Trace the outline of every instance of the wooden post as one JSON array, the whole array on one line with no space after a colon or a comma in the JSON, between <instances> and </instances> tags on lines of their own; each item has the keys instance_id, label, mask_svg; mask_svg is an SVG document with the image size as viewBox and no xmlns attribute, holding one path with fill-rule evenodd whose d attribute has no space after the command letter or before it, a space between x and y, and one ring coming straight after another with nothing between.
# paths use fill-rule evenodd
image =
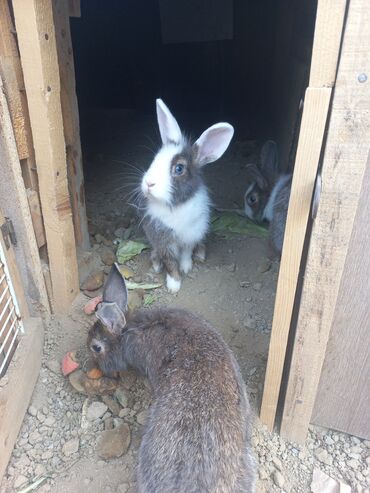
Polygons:
<instances>
[{"instance_id":1,"label":"wooden post","mask_svg":"<svg viewBox=\"0 0 370 493\"><path fill-rule=\"evenodd\" d=\"M49 304L44 282L39 253L31 218L25 187L20 168L15 139L7 102L0 76L0 203L0 207L4 215L12 220L17 237L17 245L14 250L27 299L32 303L30 309L40 308L49 311Z\"/></svg>"},{"instance_id":2,"label":"wooden post","mask_svg":"<svg viewBox=\"0 0 370 493\"><path fill-rule=\"evenodd\" d=\"M312 413L337 299L338 292L361 190L365 170L370 150L370 124L369 120L370 104L370 3L366 0L350 0L333 100L322 172L322 191L317 216L314 222L308 256L295 340L282 421L281 432L288 439L303 443L305 439Z\"/></svg>"},{"instance_id":3,"label":"wooden post","mask_svg":"<svg viewBox=\"0 0 370 493\"><path fill-rule=\"evenodd\" d=\"M79 289L76 249L67 178L67 168L60 94L60 81L52 5L52 0L13 0L14 13L31 122L38 171L40 196L47 241L55 311L66 312Z\"/></svg>"},{"instance_id":4,"label":"wooden post","mask_svg":"<svg viewBox=\"0 0 370 493\"><path fill-rule=\"evenodd\" d=\"M262 421L271 431L274 424L284 365L288 338L303 248L314 187L327 117L332 88L334 83L346 4L346 0L319 0L316 20L309 86L306 91L294 172L277 289L263 397L260 416Z\"/></svg>"},{"instance_id":5,"label":"wooden post","mask_svg":"<svg viewBox=\"0 0 370 493\"><path fill-rule=\"evenodd\" d=\"M75 76L68 4L65 0L53 0L53 6L55 30L58 55L61 90L61 100L64 129L64 134L66 145L68 179L73 215L75 237L77 245L86 250L90 249L90 244L87 221L85 201L84 182L80 136L78 104L75 86Z\"/></svg>"}]
</instances>

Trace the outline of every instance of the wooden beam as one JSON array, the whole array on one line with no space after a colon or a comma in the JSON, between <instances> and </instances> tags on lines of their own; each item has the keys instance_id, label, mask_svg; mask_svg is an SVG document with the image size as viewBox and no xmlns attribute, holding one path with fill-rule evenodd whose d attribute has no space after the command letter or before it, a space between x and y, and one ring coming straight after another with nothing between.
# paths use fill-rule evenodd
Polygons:
<instances>
[{"instance_id":1,"label":"wooden beam","mask_svg":"<svg viewBox=\"0 0 370 493\"><path fill-rule=\"evenodd\" d=\"M332 80L335 74L339 51L346 0L320 0L318 6L317 19L315 27L314 46L312 57L312 67L316 70L316 66L324 60L332 69L325 71L326 81L323 74L310 79L319 87L307 88L305 98L297 151L282 254L277 289L268 358L260 416L263 423L272 431L274 425L286 353L286 349L289 333L304 242L305 238L313 191L315 182L330 101ZM323 23L329 14L329 8L336 11L335 22ZM332 42L330 51L326 52L325 47L328 39L336 39L336 50Z\"/></svg>"},{"instance_id":2,"label":"wooden beam","mask_svg":"<svg viewBox=\"0 0 370 493\"><path fill-rule=\"evenodd\" d=\"M27 189L27 196L30 209L31 216L36 238L37 244L39 248L46 244L45 232L44 229L42 216L40 202L38 194L35 190Z\"/></svg>"},{"instance_id":3,"label":"wooden beam","mask_svg":"<svg viewBox=\"0 0 370 493\"><path fill-rule=\"evenodd\" d=\"M370 72L363 73L370 65L370 3L366 0L351 0L349 5L331 113L322 171L322 191L316 219L313 226L308 256L295 340L282 421L281 432L288 439L303 443L305 439L312 413L333 318L341 279L360 195L365 170L370 150L370 124L368 116L370 112Z\"/></svg>"},{"instance_id":4,"label":"wooden beam","mask_svg":"<svg viewBox=\"0 0 370 493\"><path fill-rule=\"evenodd\" d=\"M0 71L7 100L17 146L18 155L21 162L22 172L26 187L34 190L38 190L38 184L31 129L30 127L27 102L24 87L23 75L16 40L15 30L9 9L8 0L0 0Z\"/></svg>"},{"instance_id":5,"label":"wooden beam","mask_svg":"<svg viewBox=\"0 0 370 493\"><path fill-rule=\"evenodd\" d=\"M60 95L60 82L52 4L52 0L13 0L14 13L30 115L38 171L40 195L47 241L55 311L66 312L79 290L76 249L67 178L67 168Z\"/></svg>"},{"instance_id":6,"label":"wooden beam","mask_svg":"<svg viewBox=\"0 0 370 493\"><path fill-rule=\"evenodd\" d=\"M16 362L11 363L7 371L8 383L1 390L0 423L0 483L4 474L14 446L34 389L40 371L42 356L43 340L44 330L41 318L30 318L24 322L25 333L21 338L16 351Z\"/></svg>"},{"instance_id":7,"label":"wooden beam","mask_svg":"<svg viewBox=\"0 0 370 493\"><path fill-rule=\"evenodd\" d=\"M81 17L81 11L80 0L68 0L68 4L69 16L72 17Z\"/></svg>"},{"instance_id":8,"label":"wooden beam","mask_svg":"<svg viewBox=\"0 0 370 493\"><path fill-rule=\"evenodd\" d=\"M53 0L53 7L58 56L61 88L61 101L63 118L65 142L67 147L66 151L68 168L68 179L73 216L75 236L77 245L86 250L90 249L90 244L85 203L84 182L80 134L78 104L76 93L74 64L68 5L64 0Z\"/></svg>"},{"instance_id":9,"label":"wooden beam","mask_svg":"<svg viewBox=\"0 0 370 493\"><path fill-rule=\"evenodd\" d=\"M29 208L24 182L22 178L12 124L0 76L0 203L0 207L4 215L13 221L18 243L14 249L18 265L27 299L30 303L29 309L38 312L38 309L49 311L49 305L44 282L39 254Z\"/></svg>"}]
</instances>

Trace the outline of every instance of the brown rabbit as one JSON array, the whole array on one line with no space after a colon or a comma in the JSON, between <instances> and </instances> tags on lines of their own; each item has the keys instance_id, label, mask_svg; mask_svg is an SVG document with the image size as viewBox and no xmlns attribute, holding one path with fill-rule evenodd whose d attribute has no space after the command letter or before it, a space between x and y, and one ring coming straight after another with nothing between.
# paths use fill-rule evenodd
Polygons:
<instances>
[{"instance_id":1,"label":"brown rabbit","mask_svg":"<svg viewBox=\"0 0 370 493\"><path fill-rule=\"evenodd\" d=\"M103 300L96 312L98 320L90 330L88 338L88 346L103 372L121 371L130 367L147 377L153 391L153 399L139 452L138 489L139 493L250 493L255 491L256 467L250 443L252 415L240 371L233 354L217 331L207 322L185 310L165 308L139 310L131 315L127 313L127 292L124 279L114 264L104 289Z\"/></svg>"}]
</instances>

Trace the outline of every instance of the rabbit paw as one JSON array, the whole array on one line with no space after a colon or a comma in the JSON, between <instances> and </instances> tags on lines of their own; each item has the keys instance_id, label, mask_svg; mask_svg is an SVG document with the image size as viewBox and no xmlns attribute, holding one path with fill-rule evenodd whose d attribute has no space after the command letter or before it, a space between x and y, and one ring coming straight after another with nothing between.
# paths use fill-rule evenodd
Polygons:
<instances>
[{"instance_id":1,"label":"rabbit paw","mask_svg":"<svg viewBox=\"0 0 370 493\"><path fill-rule=\"evenodd\" d=\"M181 286L181 280L177 279L176 279L168 274L167 273L166 282L167 288L170 293L177 293L179 290Z\"/></svg>"}]
</instances>

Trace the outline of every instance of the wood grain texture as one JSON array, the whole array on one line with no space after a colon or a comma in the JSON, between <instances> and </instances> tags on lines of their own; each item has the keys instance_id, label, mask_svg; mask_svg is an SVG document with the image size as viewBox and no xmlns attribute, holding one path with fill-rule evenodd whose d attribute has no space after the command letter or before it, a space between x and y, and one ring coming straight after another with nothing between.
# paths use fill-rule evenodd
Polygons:
<instances>
[{"instance_id":1,"label":"wood grain texture","mask_svg":"<svg viewBox=\"0 0 370 493\"><path fill-rule=\"evenodd\" d=\"M59 67L61 91L61 100L63 119L65 141L66 145L68 180L73 215L73 219L76 242L82 249L87 250L90 248L90 243L87 222L84 187L84 181L80 135L78 104L76 93L74 64L68 5L64 0L53 0L53 8Z\"/></svg>"},{"instance_id":2,"label":"wood grain texture","mask_svg":"<svg viewBox=\"0 0 370 493\"><path fill-rule=\"evenodd\" d=\"M312 58L309 87L333 87L336 77L338 54L338 48L340 45L342 35L344 18L346 9L347 0L319 0L318 3L313 51L316 55Z\"/></svg>"},{"instance_id":3,"label":"wood grain texture","mask_svg":"<svg viewBox=\"0 0 370 493\"><path fill-rule=\"evenodd\" d=\"M81 17L81 9L80 0L68 0L68 6L69 16L72 17Z\"/></svg>"},{"instance_id":4,"label":"wood grain texture","mask_svg":"<svg viewBox=\"0 0 370 493\"><path fill-rule=\"evenodd\" d=\"M31 214L32 221L35 233L37 244L39 248L46 244L46 241L42 215L39 197L37 191L29 189L27 189L27 196Z\"/></svg>"},{"instance_id":5,"label":"wood grain texture","mask_svg":"<svg viewBox=\"0 0 370 493\"><path fill-rule=\"evenodd\" d=\"M331 92L330 88L316 89L307 88L294 172L281 260L269 350L269 354L266 372L263 397L260 417L269 429L273 428L283 369L297 282L312 196L322 144Z\"/></svg>"},{"instance_id":6,"label":"wood grain texture","mask_svg":"<svg viewBox=\"0 0 370 493\"><path fill-rule=\"evenodd\" d=\"M304 442L311 418L330 332L333 323L338 294L360 195L370 147L370 86L369 81L360 84L358 76L370 63L370 3L365 0L351 0L347 17L337 78L323 163L321 198L311 237L290 372L283 414L281 432L286 438L299 442Z\"/></svg>"},{"instance_id":7,"label":"wood grain texture","mask_svg":"<svg viewBox=\"0 0 370 493\"><path fill-rule=\"evenodd\" d=\"M6 98L3 89L2 82L0 77L0 193L0 207L4 215L12 220L16 233L18 242L14 250L23 285L31 312L39 309L49 311L49 305L42 272L40 259L31 217L24 183L19 162L13 129Z\"/></svg>"},{"instance_id":8,"label":"wood grain texture","mask_svg":"<svg viewBox=\"0 0 370 493\"><path fill-rule=\"evenodd\" d=\"M369 253L370 233L369 210L370 184L370 153L369 155L360 198L355 219L342 277L329 339L314 408L312 419L313 423L343 431L370 440L370 334L369 330L370 316L370 257Z\"/></svg>"},{"instance_id":9,"label":"wood grain texture","mask_svg":"<svg viewBox=\"0 0 370 493\"><path fill-rule=\"evenodd\" d=\"M21 338L15 354L14 359L7 371L8 379L8 383L2 389L0 396L0 482L6 470L7 465L10 458L31 397L36 382L38 377L41 365L44 329L41 318L30 318L24 322L25 333Z\"/></svg>"},{"instance_id":10,"label":"wood grain texture","mask_svg":"<svg viewBox=\"0 0 370 493\"><path fill-rule=\"evenodd\" d=\"M14 0L13 5L22 65L28 102L38 170L40 196L47 241L55 311L66 312L79 289L75 240L67 178L67 168L60 95L60 81L52 7L52 0Z\"/></svg>"},{"instance_id":11,"label":"wood grain texture","mask_svg":"<svg viewBox=\"0 0 370 493\"><path fill-rule=\"evenodd\" d=\"M23 75L16 40L15 31L9 9L8 0L0 0L0 71L11 117L17 148L19 159L23 160L22 165L22 172L26 187L38 190L38 184L31 129L30 127L27 102L24 87Z\"/></svg>"}]
</instances>

